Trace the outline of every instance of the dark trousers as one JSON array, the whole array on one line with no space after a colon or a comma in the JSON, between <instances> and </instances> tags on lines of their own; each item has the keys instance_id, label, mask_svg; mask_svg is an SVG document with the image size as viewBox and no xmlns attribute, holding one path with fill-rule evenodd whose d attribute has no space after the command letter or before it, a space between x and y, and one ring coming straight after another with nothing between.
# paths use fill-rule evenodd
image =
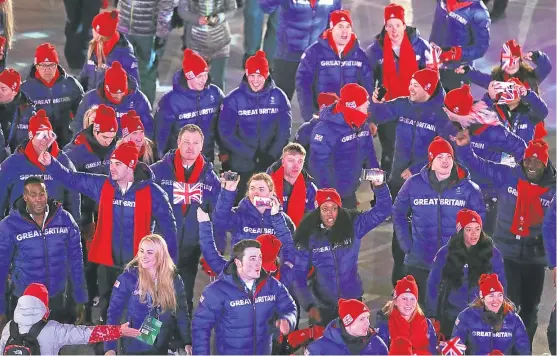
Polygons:
<instances>
[{"instance_id":1,"label":"dark trousers","mask_svg":"<svg viewBox=\"0 0 557 356\"><path fill-rule=\"evenodd\" d=\"M111 267L103 265L98 265L97 271L98 277L99 304L100 312L103 324L106 323L107 318L107 313L114 284L121 273L122 273L122 269L118 267Z\"/></svg>"},{"instance_id":2,"label":"dark trousers","mask_svg":"<svg viewBox=\"0 0 557 356\"><path fill-rule=\"evenodd\" d=\"M381 146L382 151L381 156L381 169L385 171L390 176L394 153L394 147L396 136L396 131L397 121L393 121L387 123L378 125L378 135Z\"/></svg>"},{"instance_id":3,"label":"dark trousers","mask_svg":"<svg viewBox=\"0 0 557 356\"><path fill-rule=\"evenodd\" d=\"M285 92L286 95L291 101L294 94L296 87L295 79L297 70L299 65L299 61L289 61L281 59L276 58L274 61L274 67L272 75L276 85Z\"/></svg>"},{"instance_id":4,"label":"dark trousers","mask_svg":"<svg viewBox=\"0 0 557 356\"><path fill-rule=\"evenodd\" d=\"M419 292L418 301L419 305L424 309L425 307L426 289L427 285L427 281L429 274L429 270L423 268L405 265L405 269L406 275L412 275L416 281L418 288L418 294Z\"/></svg>"},{"instance_id":5,"label":"dark trousers","mask_svg":"<svg viewBox=\"0 0 557 356\"><path fill-rule=\"evenodd\" d=\"M190 320L192 319L193 305L193 301L194 287L199 265L199 261L201 254L200 245L196 245L194 246L188 246L180 248L178 270L180 275L184 283L186 298Z\"/></svg>"},{"instance_id":6,"label":"dark trousers","mask_svg":"<svg viewBox=\"0 0 557 356\"><path fill-rule=\"evenodd\" d=\"M496 224L497 212L497 201L493 201L492 198L486 198L484 201L486 205L486 216L485 221L483 224L483 231L488 235L492 237L495 229Z\"/></svg>"},{"instance_id":7,"label":"dark trousers","mask_svg":"<svg viewBox=\"0 0 557 356\"><path fill-rule=\"evenodd\" d=\"M524 323L530 340L531 345L538 326L538 312L544 285L545 269L544 265L534 264L524 264L506 259L504 259L504 263L507 286L506 290L508 298L515 304Z\"/></svg>"},{"instance_id":8,"label":"dark trousers","mask_svg":"<svg viewBox=\"0 0 557 356\"><path fill-rule=\"evenodd\" d=\"M92 39L91 28L91 24L94 17L99 13L101 2L100 0L64 0L66 15L65 33L66 39L64 49L64 53L70 69L81 69L85 63L88 45L88 42Z\"/></svg>"},{"instance_id":9,"label":"dark trousers","mask_svg":"<svg viewBox=\"0 0 557 356\"><path fill-rule=\"evenodd\" d=\"M469 84L470 82L464 75L455 73L453 69L440 69L440 77L441 83L446 92L454 89L459 88L464 84Z\"/></svg>"},{"instance_id":10,"label":"dark trousers","mask_svg":"<svg viewBox=\"0 0 557 356\"><path fill-rule=\"evenodd\" d=\"M557 331L556 320L556 306L554 305L549 321L548 327L547 330L547 337L549 348L551 355L555 355L557 354L556 347L556 335Z\"/></svg>"}]
</instances>

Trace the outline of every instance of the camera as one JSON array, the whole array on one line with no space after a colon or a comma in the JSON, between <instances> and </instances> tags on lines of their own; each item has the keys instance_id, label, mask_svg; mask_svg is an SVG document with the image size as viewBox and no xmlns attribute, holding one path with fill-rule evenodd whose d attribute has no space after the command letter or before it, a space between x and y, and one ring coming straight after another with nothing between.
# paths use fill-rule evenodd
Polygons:
<instances>
[{"instance_id":1,"label":"camera","mask_svg":"<svg viewBox=\"0 0 557 356\"><path fill-rule=\"evenodd\" d=\"M387 92L387 91L384 86L379 86L378 89L377 100L380 101L383 99Z\"/></svg>"},{"instance_id":2,"label":"camera","mask_svg":"<svg viewBox=\"0 0 557 356\"><path fill-rule=\"evenodd\" d=\"M364 180L372 182L373 184L377 186L381 185L386 182L387 178L386 176L386 172L380 169L374 168L370 169L363 169L363 173L362 175Z\"/></svg>"},{"instance_id":3,"label":"camera","mask_svg":"<svg viewBox=\"0 0 557 356\"><path fill-rule=\"evenodd\" d=\"M258 196L254 197L254 205L257 207L262 207L271 208L272 206L272 200L269 198L261 197Z\"/></svg>"},{"instance_id":4,"label":"camera","mask_svg":"<svg viewBox=\"0 0 557 356\"><path fill-rule=\"evenodd\" d=\"M224 172L224 179L227 181L236 181L238 176L238 173L236 172L226 171L228 172Z\"/></svg>"}]
</instances>

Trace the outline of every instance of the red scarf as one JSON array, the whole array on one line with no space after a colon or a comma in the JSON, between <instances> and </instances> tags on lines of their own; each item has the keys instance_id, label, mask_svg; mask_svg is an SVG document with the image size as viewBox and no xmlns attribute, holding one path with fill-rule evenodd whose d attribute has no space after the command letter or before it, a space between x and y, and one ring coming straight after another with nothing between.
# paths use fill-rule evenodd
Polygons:
<instances>
[{"instance_id":1,"label":"red scarf","mask_svg":"<svg viewBox=\"0 0 557 356\"><path fill-rule=\"evenodd\" d=\"M413 352L421 355L426 354L431 354L429 349L428 328L427 319L422 315L416 312L415 314L409 322L401 315L398 309L394 306L392 313L390 314L388 323L389 329L390 339L394 340L398 337L403 337L409 339L412 345Z\"/></svg>"},{"instance_id":2,"label":"red scarf","mask_svg":"<svg viewBox=\"0 0 557 356\"><path fill-rule=\"evenodd\" d=\"M339 55L340 54L338 48L337 48L332 36L332 31L333 30L329 29L323 33L323 38L327 39L328 43L333 50L335 54ZM356 36L353 32L350 39L344 48L342 52L344 57L351 49L353 47L356 40Z\"/></svg>"},{"instance_id":3,"label":"red scarf","mask_svg":"<svg viewBox=\"0 0 557 356\"><path fill-rule=\"evenodd\" d=\"M103 52L106 59L120 38L120 34L119 32L115 32L115 34L106 41L103 46ZM97 43L96 53L98 59L99 57L99 47ZM105 62L105 63L108 67L108 63Z\"/></svg>"},{"instance_id":4,"label":"red scarf","mask_svg":"<svg viewBox=\"0 0 557 356\"><path fill-rule=\"evenodd\" d=\"M392 47L392 42L386 33L384 37L383 52L383 75L382 79L383 85L387 91L386 100L388 100L409 95L409 86L412 76L419 68L415 53L407 34L405 33L401 44L398 67L398 72L395 62L394 53Z\"/></svg>"},{"instance_id":5,"label":"red scarf","mask_svg":"<svg viewBox=\"0 0 557 356\"><path fill-rule=\"evenodd\" d=\"M517 186L517 198L513 220L510 230L513 234L525 237L530 235L530 227L541 224L544 217L544 211L541 204L540 197L549 190L549 187L544 187L531 183L527 180L519 179Z\"/></svg>"},{"instance_id":6,"label":"red scarf","mask_svg":"<svg viewBox=\"0 0 557 356\"><path fill-rule=\"evenodd\" d=\"M31 141L29 141L26 146L24 150L24 153L28 160L36 166L43 171L45 171L45 167L38 161L38 157L37 153L34 148ZM51 155L52 156L56 158L58 157L59 151L60 153L59 147L56 141L54 141L48 150Z\"/></svg>"},{"instance_id":7,"label":"red scarf","mask_svg":"<svg viewBox=\"0 0 557 356\"><path fill-rule=\"evenodd\" d=\"M89 261L95 263L110 266L114 265L112 254L113 214L113 203L115 195L115 189L108 178L102 187L99 204L99 209L96 229L89 253ZM136 255L142 238L151 233L151 216L152 212L151 195L151 187L148 185L135 192L135 204L133 234L134 249L133 254ZM123 264L129 261L122 261ZM129 229L126 233L130 233Z\"/></svg>"},{"instance_id":8,"label":"red scarf","mask_svg":"<svg viewBox=\"0 0 557 356\"><path fill-rule=\"evenodd\" d=\"M335 106L332 113L342 113L345 121L351 128L354 127L359 128L364 124L368 117L368 114L362 112L358 110L346 107L343 102L339 101Z\"/></svg>"},{"instance_id":9,"label":"red scarf","mask_svg":"<svg viewBox=\"0 0 557 356\"><path fill-rule=\"evenodd\" d=\"M193 170L189 178L186 183L185 177L185 170L182 163L182 158L179 149L175 151L174 166L176 182L192 184L198 182L199 179L204 167L204 160L200 153L197 158L193 165ZM182 204L182 213L186 213L187 204Z\"/></svg>"},{"instance_id":10,"label":"red scarf","mask_svg":"<svg viewBox=\"0 0 557 356\"><path fill-rule=\"evenodd\" d=\"M51 89L56 82L60 75L59 72L58 68L56 68L55 76L53 78L50 82L46 82L40 75L38 71L35 72L35 78L41 82L46 86Z\"/></svg>"},{"instance_id":11,"label":"red scarf","mask_svg":"<svg viewBox=\"0 0 557 356\"><path fill-rule=\"evenodd\" d=\"M74 141L74 144L77 145L85 145L85 146L89 152L93 152L93 150L88 141L84 133L80 133L76 138Z\"/></svg>"},{"instance_id":12,"label":"red scarf","mask_svg":"<svg viewBox=\"0 0 557 356\"><path fill-rule=\"evenodd\" d=\"M465 2L460 2L457 0L447 0L446 3L448 12L453 12L465 7L466 7L473 3L472 2L468 2L464 1Z\"/></svg>"},{"instance_id":13,"label":"red scarf","mask_svg":"<svg viewBox=\"0 0 557 356\"><path fill-rule=\"evenodd\" d=\"M305 180L302 174L299 174L293 186L293 189L288 200L288 208L287 214L292 220L297 228L305 213L306 195L306 189ZM281 165L279 169L272 173L271 177L274 183L276 196L283 201L283 195L284 173L284 167Z\"/></svg>"}]
</instances>

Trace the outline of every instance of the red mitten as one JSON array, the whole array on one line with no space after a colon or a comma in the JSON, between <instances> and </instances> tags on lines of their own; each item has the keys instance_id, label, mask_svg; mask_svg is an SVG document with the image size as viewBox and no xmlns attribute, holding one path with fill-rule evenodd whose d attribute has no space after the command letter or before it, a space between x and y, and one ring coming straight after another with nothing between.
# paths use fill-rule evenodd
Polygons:
<instances>
[{"instance_id":1,"label":"red mitten","mask_svg":"<svg viewBox=\"0 0 557 356\"><path fill-rule=\"evenodd\" d=\"M121 336L121 326L111 325L98 325L93 328L91 335L87 343L96 343L105 341L118 340Z\"/></svg>"},{"instance_id":2,"label":"red mitten","mask_svg":"<svg viewBox=\"0 0 557 356\"><path fill-rule=\"evenodd\" d=\"M444 63L447 62L460 60L462 57L462 48L459 46L456 46L452 47L448 50L443 52L440 56L440 61Z\"/></svg>"},{"instance_id":3,"label":"red mitten","mask_svg":"<svg viewBox=\"0 0 557 356\"><path fill-rule=\"evenodd\" d=\"M206 261L203 256L201 259L200 257L200 263L202 267L202 270L210 277L216 277L217 275L211 268Z\"/></svg>"},{"instance_id":4,"label":"red mitten","mask_svg":"<svg viewBox=\"0 0 557 356\"><path fill-rule=\"evenodd\" d=\"M294 349L296 349L310 340L310 332L309 327L305 329L297 330L290 333L287 338L288 342L289 345Z\"/></svg>"}]
</instances>

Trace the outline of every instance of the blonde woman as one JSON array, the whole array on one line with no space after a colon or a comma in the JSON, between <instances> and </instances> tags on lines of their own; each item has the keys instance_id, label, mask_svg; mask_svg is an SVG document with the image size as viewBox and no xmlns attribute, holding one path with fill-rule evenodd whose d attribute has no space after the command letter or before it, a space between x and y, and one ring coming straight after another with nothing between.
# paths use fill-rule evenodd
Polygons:
<instances>
[{"instance_id":1,"label":"blonde woman","mask_svg":"<svg viewBox=\"0 0 557 356\"><path fill-rule=\"evenodd\" d=\"M142 329L142 325L151 321L151 325L160 324L160 330L152 346L138 339L125 339L122 344L123 354L168 354L169 342L173 335L174 323L176 323L183 344L187 353L191 355L191 339L190 322L187 309L184 285L169 254L166 243L160 235L152 234L144 237L139 244L135 258L127 264L125 270L118 278L114 285L107 315L107 325L115 321L120 322L124 310L127 310L127 320L130 327ZM117 348L116 342L105 342L105 355L115 355Z\"/></svg>"},{"instance_id":2,"label":"blonde woman","mask_svg":"<svg viewBox=\"0 0 557 356\"><path fill-rule=\"evenodd\" d=\"M12 43L14 35L14 17L13 13L12 0L0 0L0 36L4 38L0 43L0 71L4 70L7 59L8 49L12 49Z\"/></svg>"},{"instance_id":3,"label":"blonde woman","mask_svg":"<svg viewBox=\"0 0 557 356\"><path fill-rule=\"evenodd\" d=\"M122 133L122 139L118 141L117 146L122 143L127 142L131 142L135 144L139 152L139 160L147 165L151 165L159 160L158 153L156 149L154 141L145 136L145 129L140 117L134 109L121 116L120 122Z\"/></svg>"},{"instance_id":4,"label":"blonde woman","mask_svg":"<svg viewBox=\"0 0 557 356\"><path fill-rule=\"evenodd\" d=\"M79 81L82 85L85 92L96 88L99 83L104 79L106 70L111 66L114 61L118 61L129 76L133 77L137 83L139 89L139 80L138 63L132 46L125 36L117 31L118 17L118 11L102 12L94 18L92 23L93 29L93 39L90 41L87 56L87 60L83 67L79 76Z\"/></svg>"}]
</instances>

